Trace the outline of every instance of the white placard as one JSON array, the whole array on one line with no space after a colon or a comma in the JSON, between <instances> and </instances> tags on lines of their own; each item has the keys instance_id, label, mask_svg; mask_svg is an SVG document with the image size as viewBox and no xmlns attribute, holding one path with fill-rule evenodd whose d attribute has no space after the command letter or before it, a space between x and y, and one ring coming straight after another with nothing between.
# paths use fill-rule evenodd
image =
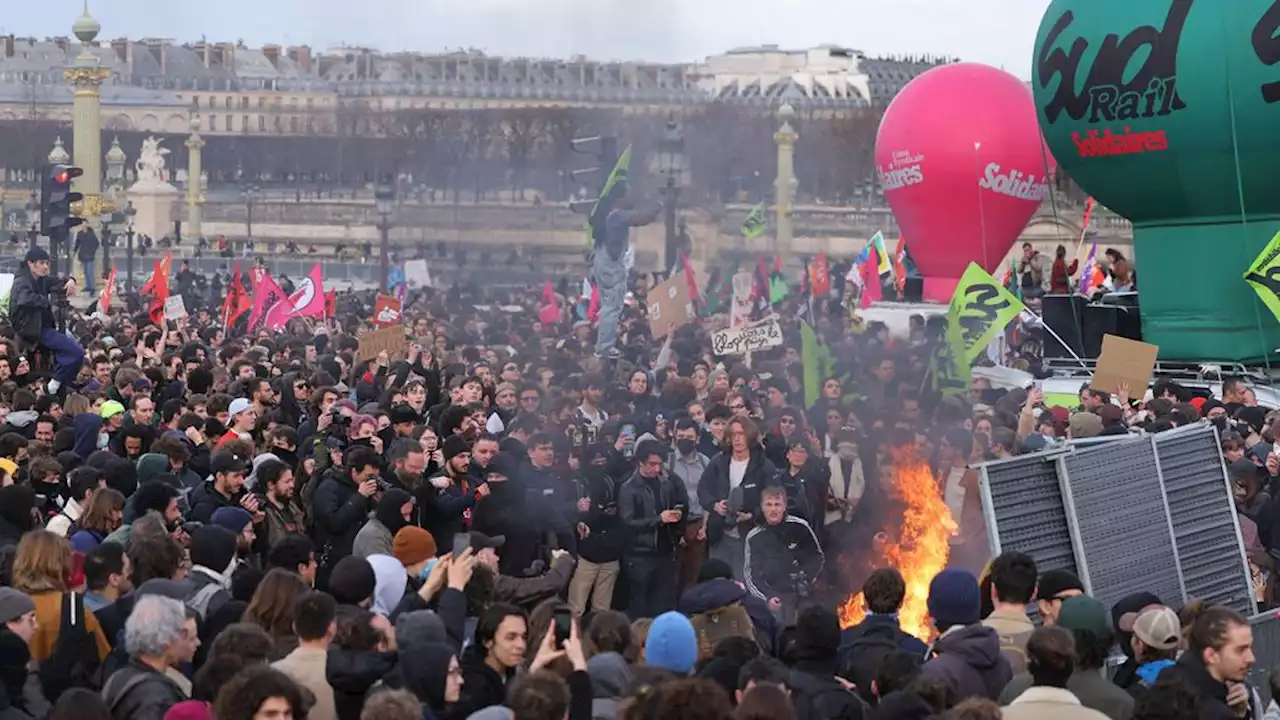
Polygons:
<instances>
[{"instance_id":1,"label":"white placard","mask_svg":"<svg viewBox=\"0 0 1280 720\"><path fill-rule=\"evenodd\" d=\"M717 355L738 355L780 346L784 341L782 331L775 317L750 327L728 328L716 332L713 336L713 352Z\"/></svg>"},{"instance_id":2,"label":"white placard","mask_svg":"<svg viewBox=\"0 0 1280 720\"><path fill-rule=\"evenodd\" d=\"M165 301L164 310L164 317L169 320L175 320L188 315L182 294L168 296Z\"/></svg>"},{"instance_id":3,"label":"white placard","mask_svg":"<svg viewBox=\"0 0 1280 720\"><path fill-rule=\"evenodd\" d=\"M427 260L423 259L405 261L404 268L405 281L411 288L424 288L433 287L433 285Z\"/></svg>"}]
</instances>

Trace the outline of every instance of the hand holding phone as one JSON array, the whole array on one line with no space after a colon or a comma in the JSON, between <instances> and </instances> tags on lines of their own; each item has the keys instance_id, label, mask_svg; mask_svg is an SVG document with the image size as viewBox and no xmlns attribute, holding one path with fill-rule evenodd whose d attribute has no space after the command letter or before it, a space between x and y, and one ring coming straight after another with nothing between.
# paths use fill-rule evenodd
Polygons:
<instances>
[{"instance_id":1,"label":"hand holding phone","mask_svg":"<svg viewBox=\"0 0 1280 720\"><path fill-rule=\"evenodd\" d=\"M559 649L563 647L565 642L569 639L572 627L572 616L569 608L556 608L553 613L553 628L555 635L555 648Z\"/></svg>"},{"instance_id":2,"label":"hand holding phone","mask_svg":"<svg viewBox=\"0 0 1280 720\"><path fill-rule=\"evenodd\" d=\"M458 533L453 536L452 547L451 553L453 557L460 557L467 549L471 547L471 539L469 533Z\"/></svg>"}]
</instances>

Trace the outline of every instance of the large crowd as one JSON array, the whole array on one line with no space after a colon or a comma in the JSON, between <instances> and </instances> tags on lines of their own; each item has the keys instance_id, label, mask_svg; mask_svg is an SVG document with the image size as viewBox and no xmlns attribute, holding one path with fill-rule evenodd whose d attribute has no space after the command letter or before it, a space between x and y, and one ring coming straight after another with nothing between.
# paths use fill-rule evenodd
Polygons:
<instances>
[{"instance_id":1,"label":"large crowd","mask_svg":"<svg viewBox=\"0 0 1280 720\"><path fill-rule=\"evenodd\" d=\"M1253 663L1249 623L1231 610L1138 594L1106 608L1068 571L1038 572L1033 559L1015 551L990 559L973 465L1080 438L1211 421L1221 426L1251 560L1261 579L1274 570L1272 486L1280 481L1271 414L1261 411L1242 382L1228 381L1223 400L1200 401L1170 382L1144 400L1082 389L1079 408L1046 407L1038 390L997 390L978 379L964 397L931 393L926 374L937 328L916 316L904 338L847 310L843 291L775 303L787 342L746 356L713 356L710 319L696 319L653 338L643 282L631 274L628 298L605 298L608 340L567 301L548 318L541 289L510 293L473 286L410 293L403 309L404 349L364 347L373 298L344 294L333 318L295 321L281 333L220 327L220 296L175 320L119 311L70 318L61 333L49 297L48 257L36 248L18 272L0 363L0 720L275 720L511 718L517 720L1036 718L1176 719L1280 716L1245 679ZM928 463L955 524L949 566L928 583L929 633L917 639L898 623L908 583L876 553L878 540L903 520L895 463ZM800 313L836 361L818 381L799 351ZM868 614L843 630L836 608L860 591Z\"/></svg>"}]
</instances>

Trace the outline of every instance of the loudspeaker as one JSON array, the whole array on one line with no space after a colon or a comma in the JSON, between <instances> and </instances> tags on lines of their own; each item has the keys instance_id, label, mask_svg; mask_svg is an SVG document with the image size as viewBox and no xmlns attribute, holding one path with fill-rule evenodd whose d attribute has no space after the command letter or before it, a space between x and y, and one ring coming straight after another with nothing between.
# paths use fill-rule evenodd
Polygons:
<instances>
[{"instance_id":1,"label":"loudspeaker","mask_svg":"<svg viewBox=\"0 0 1280 720\"><path fill-rule=\"evenodd\" d=\"M904 302L915 303L919 303L923 301L924 277L909 277L904 280L903 296Z\"/></svg>"},{"instance_id":2,"label":"loudspeaker","mask_svg":"<svg viewBox=\"0 0 1280 720\"><path fill-rule=\"evenodd\" d=\"M1082 327L1082 342L1085 352L1084 357L1095 358L1100 357L1103 338L1105 334L1119 335L1118 327L1121 308L1110 305L1090 304L1085 308Z\"/></svg>"},{"instance_id":3,"label":"loudspeaker","mask_svg":"<svg viewBox=\"0 0 1280 720\"><path fill-rule=\"evenodd\" d=\"M1042 318L1046 326L1050 328L1061 338L1062 342L1049 333L1045 333L1043 354L1045 358L1071 358L1073 352L1078 356L1085 356L1081 333L1083 313L1086 303L1082 296L1076 295L1049 294L1042 298Z\"/></svg>"}]
</instances>

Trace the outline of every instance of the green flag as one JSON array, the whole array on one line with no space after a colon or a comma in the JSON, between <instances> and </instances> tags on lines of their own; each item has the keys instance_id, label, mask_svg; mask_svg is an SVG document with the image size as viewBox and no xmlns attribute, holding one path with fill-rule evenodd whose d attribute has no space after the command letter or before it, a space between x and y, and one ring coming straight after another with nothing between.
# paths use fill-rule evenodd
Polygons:
<instances>
[{"instance_id":1,"label":"green flag","mask_svg":"<svg viewBox=\"0 0 1280 720\"><path fill-rule=\"evenodd\" d=\"M743 221L741 227L741 231L744 237L749 238L754 238L764 235L768 229L765 204L762 202L752 208L747 216Z\"/></svg>"},{"instance_id":2,"label":"green flag","mask_svg":"<svg viewBox=\"0 0 1280 720\"><path fill-rule=\"evenodd\" d=\"M702 296L706 299L703 307L703 316L709 316L721 312L723 307L727 307L731 299L732 279L739 271L739 264L736 260L732 268L727 274L717 274L719 268L712 268L712 276L709 280L708 285Z\"/></svg>"},{"instance_id":3,"label":"green flag","mask_svg":"<svg viewBox=\"0 0 1280 720\"><path fill-rule=\"evenodd\" d=\"M804 399L806 408L812 407L820 397L823 381L832 375L834 368L834 360L828 348L820 342L814 330L807 322L801 321L802 363L804 387Z\"/></svg>"},{"instance_id":4,"label":"green flag","mask_svg":"<svg viewBox=\"0 0 1280 720\"><path fill-rule=\"evenodd\" d=\"M629 144L620 155L614 167L606 179L600 195L596 200L589 215L586 228L588 245L594 247L597 242L603 242L605 229L605 220L613 208L613 197L615 188L621 183L625 183L628 177L632 149Z\"/></svg>"},{"instance_id":5,"label":"green flag","mask_svg":"<svg viewBox=\"0 0 1280 720\"><path fill-rule=\"evenodd\" d=\"M770 276L770 304L784 301L787 297L789 293L789 289L785 280L777 274Z\"/></svg>"}]
</instances>

